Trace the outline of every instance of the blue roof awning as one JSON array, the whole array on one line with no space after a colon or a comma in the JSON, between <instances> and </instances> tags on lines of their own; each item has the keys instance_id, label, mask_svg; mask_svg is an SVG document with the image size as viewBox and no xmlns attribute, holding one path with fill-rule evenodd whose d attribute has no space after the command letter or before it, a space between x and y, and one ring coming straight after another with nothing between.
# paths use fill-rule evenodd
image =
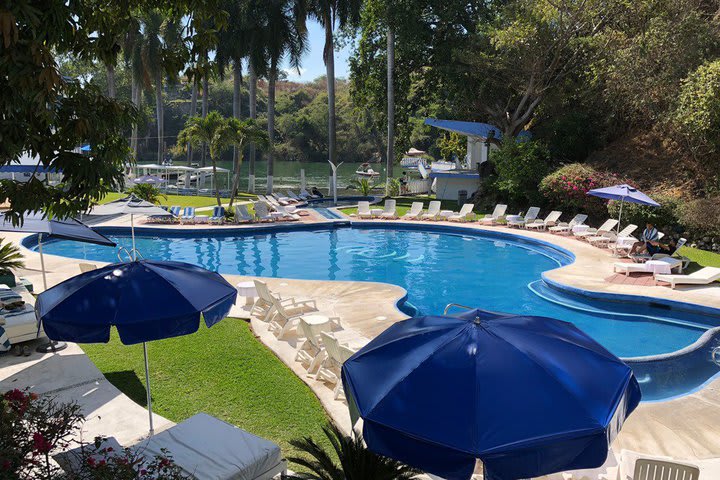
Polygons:
<instances>
[{"instance_id":1,"label":"blue roof awning","mask_svg":"<svg viewBox=\"0 0 720 480\"><path fill-rule=\"evenodd\" d=\"M502 133L499 128L490 124L478 122L471 122L451 120L443 120L430 118L426 118L424 123L427 125L468 136L479 137L486 140L492 131L493 138L500 139L502 138Z\"/></svg>"}]
</instances>

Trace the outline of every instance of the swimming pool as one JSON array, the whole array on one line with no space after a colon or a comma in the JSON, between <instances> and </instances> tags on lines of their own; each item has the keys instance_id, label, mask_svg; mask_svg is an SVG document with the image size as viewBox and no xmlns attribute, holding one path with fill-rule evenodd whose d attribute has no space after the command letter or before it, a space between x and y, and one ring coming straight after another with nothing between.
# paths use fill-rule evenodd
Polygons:
<instances>
[{"instance_id":1,"label":"swimming pool","mask_svg":"<svg viewBox=\"0 0 720 480\"><path fill-rule=\"evenodd\" d=\"M620 357L643 357L667 354L689 347L711 328L720 325L720 317L659 305L606 301L570 294L542 281L542 273L574 261L571 254L551 245L501 232L481 232L437 225L363 224L364 225L302 226L223 230L181 230L137 229L136 246L145 258L170 259L198 264L221 273L300 279L372 281L396 284L408 291L406 311L414 308L423 313L441 313L447 303L455 303L497 311L552 317L572 322ZM44 242L45 253L89 260L117 262L116 249L66 241ZM717 365L711 364L696 378L655 389L646 384L643 391L646 398L665 398L695 388L718 371ZM130 247L130 239L126 228L99 228L122 246ZM653 385L661 384L655 372Z\"/></svg>"}]
</instances>

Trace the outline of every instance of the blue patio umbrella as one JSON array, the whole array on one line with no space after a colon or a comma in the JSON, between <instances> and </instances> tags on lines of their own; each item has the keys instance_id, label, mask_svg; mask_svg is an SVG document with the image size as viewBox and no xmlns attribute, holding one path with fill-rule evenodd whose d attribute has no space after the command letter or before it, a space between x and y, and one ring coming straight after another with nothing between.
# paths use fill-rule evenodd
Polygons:
<instances>
[{"instance_id":1,"label":"blue patio umbrella","mask_svg":"<svg viewBox=\"0 0 720 480\"><path fill-rule=\"evenodd\" d=\"M165 179L152 175L145 175L137 178L132 181L136 184L146 184L155 185L165 183L166 181Z\"/></svg>"},{"instance_id":2,"label":"blue patio umbrella","mask_svg":"<svg viewBox=\"0 0 720 480\"><path fill-rule=\"evenodd\" d=\"M456 317L440 316L418 317L394 324L346 361L342 368L342 380L354 424L360 416L363 420L363 436L371 450L450 480L470 479L477 459L483 461L486 479L512 480L538 476L560 471L599 467L606 459L610 445L628 416L637 406L641 397L639 386L628 366L572 324L544 317L510 315L472 310Z\"/></svg>"},{"instance_id":3,"label":"blue patio umbrella","mask_svg":"<svg viewBox=\"0 0 720 480\"><path fill-rule=\"evenodd\" d=\"M635 203L648 206L659 207L660 205L648 196L630 185L624 184L616 185L616 186L594 189L587 192L588 195L594 196L611 200L617 200L621 202L617 227L619 233L623 206L624 202Z\"/></svg>"},{"instance_id":4,"label":"blue patio umbrella","mask_svg":"<svg viewBox=\"0 0 720 480\"><path fill-rule=\"evenodd\" d=\"M194 333L199 329L201 314L208 328L225 317L236 300L237 292L221 275L187 263L169 261L138 260L125 263L112 264L71 278L40 294L36 302L36 316L49 339L86 343L105 343L109 341L111 328L116 327L122 342L127 345L143 343L147 396L151 435L153 430L147 349L146 342Z\"/></svg>"}]
</instances>

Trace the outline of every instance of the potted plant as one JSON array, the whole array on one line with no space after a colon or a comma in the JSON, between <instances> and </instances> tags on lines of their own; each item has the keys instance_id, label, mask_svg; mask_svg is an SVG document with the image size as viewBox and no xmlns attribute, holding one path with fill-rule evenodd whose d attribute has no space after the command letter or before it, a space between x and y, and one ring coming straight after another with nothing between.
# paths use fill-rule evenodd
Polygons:
<instances>
[{"instance_id":1,"label":"potted plant","mask_svg":"<svg viewBox=\"0 0 720 480\"><path fill-rule=\"evenodd\" d=\"M11 243L3 243L0 239L0 284L4 284L10 287L16 286L15 276L12 271L12 269L22 268L25 266L22 255L18 247L17 247Z\"/></svg>"}]
</instances>

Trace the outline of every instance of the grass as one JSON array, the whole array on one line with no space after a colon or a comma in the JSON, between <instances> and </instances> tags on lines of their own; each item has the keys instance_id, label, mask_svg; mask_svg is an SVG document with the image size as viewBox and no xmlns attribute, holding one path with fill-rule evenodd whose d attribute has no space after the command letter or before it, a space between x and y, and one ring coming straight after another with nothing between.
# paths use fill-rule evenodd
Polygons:
<instances>
[{"instance_id":1,"label":"grass","mask_svg":"<svg viewBox=\"0 0 720 480\"><path fill-rule=\"evenodd\" d=\"M319 401L309 388L268 349L255 338L247 323L241 320L228 318L209 329L203 325L195 334L148 343L153 408L155 412L175 422L179 422L199 412L205 412L279 444L285 456L299 453L287 442L308 435L327 446L321 427L329 420ZM83 349L108 379L114 385L138 404L146 406L142 345L127 346L120 343L118 335L114 330L110 343L83 345Z\"/></svg>"},{"instance_id":2,"label":"grass","mask_svg":"<svg viewBox=\"0 0 720 480\"><path fill-rule=\"evenodd\" d=\"M692 262L687 271L690 273L703 267L720 267L720 254L690 247L682 247L678 254L688 257Z\"/></svg>"},{"instance_id":3,"label":"grass","mask_svg":"<svg viewBox=\"0 0 720 480\"><path fill-rule=\"evenodd\" d=\"M160 197L159 202L162 205L188 207L205 207L217 205L216 197L207 196L186 196L169 194L165 197ZM110 192L100 202L100 204L107 203L127 196L127 193L122 193ZM256 198L254 194L243 193L239 192L235 200L247 200ZM225 205L230 200L228 198L220 198Z\"/></svg>"}]
</instances>

